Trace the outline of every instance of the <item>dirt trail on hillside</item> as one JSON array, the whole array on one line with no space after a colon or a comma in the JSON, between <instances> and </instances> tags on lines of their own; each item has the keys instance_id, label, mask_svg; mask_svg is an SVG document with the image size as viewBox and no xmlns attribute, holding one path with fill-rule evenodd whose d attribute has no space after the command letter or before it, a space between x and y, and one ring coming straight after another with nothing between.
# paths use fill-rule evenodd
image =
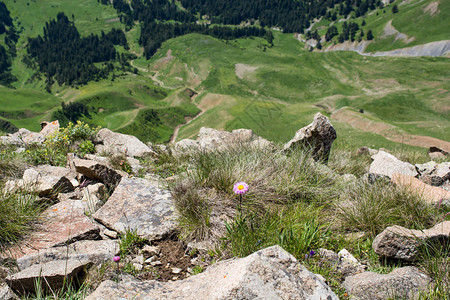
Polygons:
<instances>
[{"instance_id":1,"label":"dirt trail on hillside","mask_svg":"<svg viewBox=\"0 0 450 300\"><path fill-rule=\"evenodd\" d=\"M450 152L450 142L432 137L408 134L401 129L393 125L376 120L372 120L363 114L351 110L348 108L344 107L332 113L331 118L340 122L343 122L348 124L354 128L367 132L369 132L381 135L387 139L395 142L402 143L414 146L423 147L427 148L431 146L435 146L448 152Z\"/></svg>"}]
</instances>

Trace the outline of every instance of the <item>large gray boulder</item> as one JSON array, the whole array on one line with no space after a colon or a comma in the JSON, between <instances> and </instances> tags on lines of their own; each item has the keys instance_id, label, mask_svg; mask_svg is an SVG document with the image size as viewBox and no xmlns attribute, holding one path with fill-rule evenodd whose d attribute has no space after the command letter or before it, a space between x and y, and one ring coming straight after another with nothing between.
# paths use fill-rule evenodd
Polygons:
<instances>
[{"instance_id":1,"label":"large gray boulder","mask_svg":"<svg viewBox=\"0 0 450 300\"><path fill-rule=\"evenodd\" d=\"M409 163L398 160L396 157L384 151L380 150L377 154L372 156L373 161L370 166L369 171L370 173L387 176L391 178L393 174L397 173L400 174L409 175L414 177L418 175L415 166Z\"/></svg>"},{"instance_id":2,"label":"large gray boulder","mask_svg":"<svg viewBox=\"0 0 450 300\"><path fill-rule=\"evenodd\" d=\"M336 130L334 128L328 118L320 113L317 113L314 117L313 122L297 131L294 137L289 142L284 145L284 150L287 151L299 147L311 148L313 158L317 161L328 161L329 155L333 141L337 138Z\"/></svg>"},{"instance_id":3,"label":"large gray boulder","mask_svg":"<svg viewBox=\"0 0 450 300\"><path fill-rule=\"evenodd\" d=\"M68 200L56 204L48 208L40 217L40 221L35 230L29 235L18 245L10 249L7 254L15 258L19 258L26 255L35 254L44 249L61 246L73 243L80 240L96 240L101 239L99 227L93 223L85 214L85 210L83 205L80 200Z\"/></svg>"},{"instance_id":4,"label":"large gray boulder","mask_svg":"<svg viewBox=\"0 0 450 300\"><path fill-rule=\"evenodd\" d=\"M5 280L9 287L16 292L23 294L35 291L36 280L40 279L42 286L50 288L54 291L63 287L64 283L82 277L86 270L88 268L93 264L87 260L70 259L66 261L54 261L42 264L33 265L26 269L5 278Z\"/></svg>"},{"instance_id":5,"label":"large gray boulder","mask_svg":"<svg viewBox=\"0 0 450 300\"><path fill-rule=\"evenodd\" d=\"M383 232L376 236L373 242L372 246L375 252L382 257L398 259L409 261L416 261L418 253L418 248L421 244L436 243L443 243L443 245L450 243L450 221L444 221L429 229L423 230L415 230L409 229L399 226L394 226L386 228Z\"/></svg>"},{"instance_id":6,"label":"large gray boulder","mask_svg":"<svg viewBox=\"0 0 450 300\"><path fill-rule=\"evenodd\" d=\"M98 221L107 227L123 234L128 229L136 232L140 236L147 239L159 239L169 235L174 232L176 225L174 218L174 208L170 191L157 187L149 180L138 178L123 178L108 200L93 216Z\"/></svg>"},{"instance_id":7,"label":"large gray boulder","mask_svg":"<svg viewBox=\"0 0 450 300\"><path fill-rule=\"evenodd\" d=\"M132 157L154 156L156 153L136 137L134 136L118 133L112 131L106 128L103 128L97 133L96 138L97 143L96 148L97 153L105 153L111 155L117 154L121 154Z\"/></svg>"},{"instance_id":8,"label":"large gray boulder","mask_svg":"<svg viewBox=\"0 0 450 300\"><path fill-rule=\"evenodd\" d=\"M86 298L87 300L118 299L126 294L129 298L160 299L181 299L185 300L192 299L302 299L322 299L333 300L338 298L325 283L317 276L309 271L297 261L294 257L278 246L273 246L254 253L244 258L221 261L207 268L205 272L183 280L163 283L155 281L133 282L124 282L116 283L112 281L104 281L95 292Z\"/></svg>"},{"instance_id":9,"label":"large gray boulder","mask_svg":"<svg viewBox=\"0 0 450 300\"><path fill-rule=\"evenodd\" d=\"M37 251L31 254L21 257L17 259L17 264L20 270L23 270L35 264L40 264L55 261L60 261L62 264L67 259L87 260L95 264L100 264L108 261L112 261L112 259L119 251L119 242L116 240L82 240L66 246L54 247Z\"/></svg>"},{"instance_id":10,"label":"large gray boulder","mask_svg":"<svg viewBox=\"0 0 450 300\"><path fill-rule=\"evenodd\" d=\"M360 300L371 300L400 299L415 299L419 296L419 291L428 291L431 278L414 267L409 266L407 267L398 268L388 274L379 274L372 272L366 272L347 277L342 285L348 293L351 299Z\"/></svg>"}]
</instances>

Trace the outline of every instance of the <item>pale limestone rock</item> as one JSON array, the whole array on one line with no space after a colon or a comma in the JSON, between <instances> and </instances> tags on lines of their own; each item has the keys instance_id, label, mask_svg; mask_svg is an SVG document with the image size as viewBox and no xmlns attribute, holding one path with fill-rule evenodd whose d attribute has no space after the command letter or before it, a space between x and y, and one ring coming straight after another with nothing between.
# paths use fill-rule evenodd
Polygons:
<instances>
[{"instance_id":1,"label":"pale limestone rock","mask_svg":"<svg viewBox=\"0 0 450 300\"><path fill-rule=\"evenodd\" d=\"M369 172L371 173L388 176L390 178L396 173L413 176L413 177L418 175L417 171L413 165L406 162L403 162L399 160L394 156L386 152L380 150L377 155L371 156L374 160L370 166Z\"/></svg>"},{"instance_id":2,"label":"pale limestone rock","mask_svg":"<svg viewBox=\"0 0 450 300\"><path fill-rule=\"evenodd\" d=\"M431 185L426 184L418 179L408 175L398 174L393 174L391 180L395 184L404 187L412 193L414 193L421 197L427 202L432 204L437 203L442 199L446 200L450 199L450 192L443 189L439 187L429 186Z\"/></svg>"},{"instance_id":3,"label":"pale limestone rock","mask_svg":"<svg viewBox=\"0 0 450 300\"><path fill-rule=\"evenodd\" d=\"M118 154L123 154L127 156L133 157L154 156L157 154L146 145L134 136L113 132L107 128L103 128L97 133L96 137L96 141L101 144L96 145L96 149L97 153Z\"/></svg>"}]
</instances>

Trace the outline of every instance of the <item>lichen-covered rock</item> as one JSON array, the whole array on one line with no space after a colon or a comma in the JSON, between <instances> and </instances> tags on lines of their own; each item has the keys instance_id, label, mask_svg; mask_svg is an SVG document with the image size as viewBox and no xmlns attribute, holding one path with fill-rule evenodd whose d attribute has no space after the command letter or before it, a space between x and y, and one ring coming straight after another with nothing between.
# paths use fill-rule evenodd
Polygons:
<instances>
[{"instance_id":1,"label":"lichen-covered rock","mask_svg":"<svg viewBox=\"0 0 450 300\"><path fill-rule=\"evenodd\" d=\"M157 187L149 180L138 178L123 178L107 201L93 216L98 221L107 227L123 234L128 229L135 230L138 235L147 239L158 239L166 236L174 232L176 225L174 218L174 208L170 191Z\"/></svg>"},{"instance_id":2,"label":"lichen-covered rock","mask_svg":"<svg viewBox=\"0 0 450 300\"><path fill-rule=\"evenodd\" d=\"M418 253L418 248L422 243L427 244L431 242L439 242L445 244L450 242L450 221L444 221L429 229L423 230L414 230L405 228L397 225L386 228L383 232L376 236L373 242L372 247L377 254L383 257L398 259L409 261L416 261Z\"/></svg>"},{"instance_id":3,"label":"lichen-covered rock","mask_svg":"<svg viewBox=\"0 0 450 300\"><path fill-rule=\"evenodd\" d=\"M67 259L87 260L95 264L100 264L108 261L112 261L112 259L119 251L119 242L116 240L82 240L66 246L54 247L40 250L28 255L21 257L17 259L17 265L21 271L33 265L45 263L57 260L63 263Z\"/></svg>"},{"instance_id":4,"label":"lichen-covered rock","mask_svg":"<svg viewBox=\"0 0 450 300\"><path fill-rule=\"evenodd\" d=\"M351 299L362 300L371 300L400 299L415 299L418 297L419 291L428 291L428 287L431 281L431 278L414 267L409 266L407 267L398 268L388 274L379 274L372 272L366 272L347 277L342 285L347 291Z\"/></svg>"},{"instance_id":5,"label":"lichen-covered rock","mask_svg":"<svg viewBox=\"0 0 450 300\"><path fill-rule=\"evenodd\" d=\"M35 292L36 280L41 279L43 288L47 286L55 291L63 287L64 282L68 282L79 277L84 273L86 269L90 267L93 264L87 260L70 259L66 261L54 261L43 264L39 264L33 265L26 269L7 277L5 280L11 289L19 293L23 294L31 292Z\"/></svg>"},{"instance_id":6,"label":"lichen-covered rock","mask_svg":"<svg viewBox=\"0 0 450 300\"><path fill-rule=\"evenodd\" d=\"M114 132L106 128L103 128L97 133L96 138L97 145L96 146L96 151L99 153L106 153L110 155L117 154L121 154L132 157L155 156L156 153L136 137L134 136Z\"/></svg>"},{"instance_id":7,"label":"lichen-covered rock","mask_svg":"<svg viewBox=\"0 0 450 300\"><path fill-rule=\"evenodd\" d=\"M370 166L369 171L371 173L388 176L390 179L395 173L413 176L417 176L418 174L414 165L399 160L394 156L384 151L380 151L376 155L372 156L373 161Z\"/></svg>"},{"instance_id":8,"label":"lichen-covered rock","mask_svg":"<svg viewBox=\"0 0 450 300\"><path fill-rule=\"evenodd\" d=\"M38 251L52 247L55 247L73 243L80 240L96 240L101 238L99 233L100 231L99 227L92 222L85 214L84 208L80 200L70 200L58 203L50 207L41 215L39 224L35 230L18 245L6 253L17 259L26 255L34 254Z\"/></svg>"},{"instance_id":9,"label":"lichen-covered rock","mask_svg":"<svg viewBox=\"0 0 450 300\"><path fill-rule=\"evenodd\" d=\"M110 281L103 282L95 292L86 298L86 300L115 299L134 299L138 298L149 299L181 299L185 300L210 299L316 299L338 300L338 298L324 282L317 276L309 271L297 261L294 257L278 246L273 246L254 253L244 258L221 261L207 268L205 272L188 278L184 280L163 283L155 281L134 282L130 281L117 283Z\"/></svg>"},{"instance_id":10,"label":"lichen-covered rock","mask_svg":"<svg viewBox=\"0 0 450 300\"><path fill-rule=\"evenodd\" d=\"M284 150L286 151L300 146L301 147L311 148L312 157L317 161L327 162L333 141L337 138L336 132L329 119L320 113L317 113L314 117L313 122L297 131L294 137L289 142L284 145Z\"/></svg>"}]
</instances>

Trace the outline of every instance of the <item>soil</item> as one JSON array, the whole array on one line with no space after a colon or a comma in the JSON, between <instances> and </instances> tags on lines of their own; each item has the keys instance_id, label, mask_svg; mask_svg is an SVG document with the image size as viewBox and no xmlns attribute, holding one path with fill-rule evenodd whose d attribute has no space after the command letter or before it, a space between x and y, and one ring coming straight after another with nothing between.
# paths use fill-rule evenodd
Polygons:
<instances>
[{"instance_id":1,"label":"soil","mask_svg":"<svg viewBox=\"0 0 450 300\"><path fill-rule=\"evenodd\" d=\"M186 254L186 248L182 242L170 240L158 242L153 243L156 246L160 247L159 261L163 264L153 267L151 271L145 272L138 275L137 278L144 280L154 280L161 281L165 282L171 280L179 280L184 279L189 276L188 268L193 268L194 266L191 262L192 257ZM172 268L177 268L181 269L181 273L175 274L172 272Z\"/></svg>"}]
</instances>

